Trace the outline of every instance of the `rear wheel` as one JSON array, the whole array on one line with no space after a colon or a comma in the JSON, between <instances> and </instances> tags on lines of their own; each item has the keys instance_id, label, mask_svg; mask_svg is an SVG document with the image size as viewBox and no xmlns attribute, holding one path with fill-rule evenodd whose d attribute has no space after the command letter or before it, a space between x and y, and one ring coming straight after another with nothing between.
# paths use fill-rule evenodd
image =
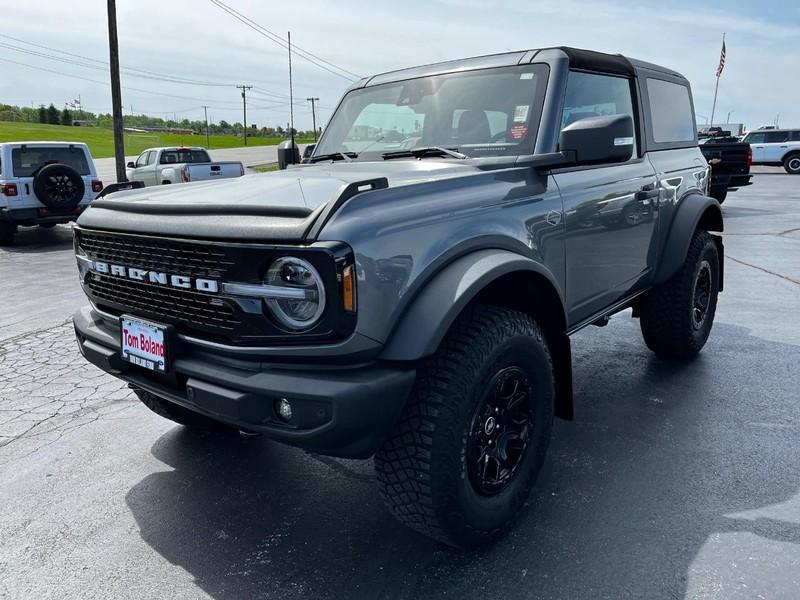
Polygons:
<instances>
[{"instance_id":1,"label":"rear wheel","mask_svg":"<svg viewBox=\"0 0 800 600\"><path fill-rule=\"evenodd\" d=\"M163 399L151 393L141 389L132 388L139 400L152 411L160 416L190 428L222 432L236 432L236 429L225 424L189 410L181 406Z\"/></svg>"},{"instance_id":2,"label":"rear wheel","mask_svg":"<svg viewBox=\"0 0 800 600\"><path fill-rule=\"evenodd\" d=\"M17 226L15 224L11 223L0 222L0 246L5 246L12 245L14 240L15 235L17 230Z\"/></svg>"},{"instance_id":3,"label":"rear wheel","mask_svg":"<svg viewBox=\"0 0 800 600\"><path fill-rule=\"evenodd\" d=\"M795 154L789 156L785 158L784 163L784 167L787 173L792 174L800 174L800 154Z\"/></svg>"},{"instance_id":4,"label":"rear wheel","mask_svg":"<svg viewBox=\"0 0 800 600\"><path fill-rule=\"evenodd\" d=\"M432 538L457 547L471 547L492 541L508 528L521 509L540 470L550 438L554 408L554 376L549 350L538 324L526 314L503 308L478 305L468 308L449 331L438 350L419 371L413 392L393 431L376 454L375 463L381 494L390 511L404 524Z\"/></svg>"},{"instance_id":5,"label":"rear wheel","mask_svg":"<svg viewBox=\"0 0 800 600\"><path fill-rule=\"evenodd\" d=\"M692 240L683 266L671 279L649 292L643 299L640 306L640 325L646 345L659 356L676 359L688 359L697 354L707 341L714 319L719 288L719 254L717 246L710 234L704 231L696 231Z\"/></svg>"}]
</instances>

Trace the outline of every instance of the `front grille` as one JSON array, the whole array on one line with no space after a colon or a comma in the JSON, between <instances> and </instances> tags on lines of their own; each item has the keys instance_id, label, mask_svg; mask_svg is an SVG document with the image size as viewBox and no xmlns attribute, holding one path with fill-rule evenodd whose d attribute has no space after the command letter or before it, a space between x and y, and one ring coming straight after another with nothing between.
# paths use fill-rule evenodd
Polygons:
<instances>
[{"instance_id":1,"label":"front grille","mask_svg":"<svg viewBox=\"0 0 800 600\"><path fill-rule=\"evenodd\" d=\"M190 328L201 330L211 329L220 334L231 335L242 322L233 303L214 296L188 290L181 290L93 273L88 277L87 284L95 301L98 305L110 308L113 313L131 312L135 314L154 314L166 322L186 325ZM123 311L115 310L113 306L125 306Z\"/></svg>"},{"instance_id":2,"label":"front grille","mask_svg":"<svg viewBox=\"0 0 800 600\"><path fill-rule=\"evenodd\" d=\"M333 298L337 289L336 256L352 256L346 246L316 248L257 244L208 242L91 230L75 227L75 243L89 259L130 268L189 277L193 281L197 279L256 284L263 282L264 271L274 260L289 253L305 258L316 267ZM90 271L83 280L84 290L97 307L108 313L116 315L128 314L175 326L178 332L220 342L246 345L297 343L297 336L280 329L265 310L261 301L187 289L98 272ZM344 314L338 306L325 312L319 324L310 331L302 334L303 343L323 342L348 335L355 326L354 316Z\"/></svg>"}]
</instances>

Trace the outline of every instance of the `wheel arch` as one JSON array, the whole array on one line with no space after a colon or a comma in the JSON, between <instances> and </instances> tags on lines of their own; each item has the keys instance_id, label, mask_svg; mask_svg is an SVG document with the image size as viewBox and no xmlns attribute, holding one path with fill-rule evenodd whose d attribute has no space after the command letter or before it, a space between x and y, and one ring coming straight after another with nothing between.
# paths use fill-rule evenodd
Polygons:
<instances>
[{"instance_id":1,"label":"wheel arch","mask_svg":"<svg viewBox=\"0 0 800 600\"><path fill-rule=\"evenodd\" d=\"M713 198L697 194L691 194L682 200L678 206L670 227L663 250L661 260L656 270L654 280L655 286L668 280L678 271L685 260L694 232L698 229L718 233L724 232L724 225L721 208L719 202ZM720 252L720 292L722 289L723 246L720 235L715 235L714 238Z\"/></svg>"},{"instance_id":2,"label":"wheel arch","mask_svg":"<svg viewBox=\"0 0 800 600\"><path fill-rule=\"evenodd\" d=\"M571 354L569 338L566 334L566 318L564 298L554 276L540 263L506 250L492 249L479 251L461 257L435 275L414 298L397 323L381 355L384 360L417 361L433 354L456 319L470 304L476 302L515 309L531 315L543 329L553 359L556 384L556 416L569 420L573 416Z\"/></svg>"}]
</instances>

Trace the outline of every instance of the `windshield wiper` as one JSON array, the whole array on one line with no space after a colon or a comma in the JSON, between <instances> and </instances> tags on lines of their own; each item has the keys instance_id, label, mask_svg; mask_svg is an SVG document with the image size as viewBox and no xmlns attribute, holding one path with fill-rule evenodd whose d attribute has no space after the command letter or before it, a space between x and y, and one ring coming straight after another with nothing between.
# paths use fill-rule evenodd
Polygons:
<instances>
[{"instance_id":1,"label":"windshield wiper","mask_svg":"<svg viewBox=\"0 0 800 600\"><path fill-rule=\"evenodd\" d=\"M437 146L430 146L428 147L412 148L410 149L386 152L382 154L384 160L407 157L422 158L430 156L445 156L458 159L467 159L468 156L455 150Z\"/></svg>"},{"instance_id":2,"label":"windshield wiper","mask_svg":"<svg viewBox=\"0 0 800 600\"><path fill-rule=\"evenodd\" d=\"M351 152L334 152L334 153L312 156L309 160L310 163L314 163L326 160L344 160L347 162L351 162L354 158L358 156L357 153Z\"/></svg>"}]
</instances>

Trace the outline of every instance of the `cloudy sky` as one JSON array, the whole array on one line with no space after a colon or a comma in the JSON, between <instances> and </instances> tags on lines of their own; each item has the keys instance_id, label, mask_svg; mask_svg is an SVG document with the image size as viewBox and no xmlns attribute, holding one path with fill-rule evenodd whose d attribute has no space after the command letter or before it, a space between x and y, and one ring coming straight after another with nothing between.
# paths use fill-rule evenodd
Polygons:
<instances>
[{"instance_id":1,"label":"cloudy sky","mask_svg":"<svg viewBox=\"0 0 800 600\"><path fill-rule=\"evenodd\" d=\"M293 43L326 62L314 64L296 55L294 63L295 123L300 130L312 126L308 96L319 97L323 123L354 75L367 75L408 66L510 50L567 45L629 55L676 69L691 80L700 124L710 115L722 33L727 32L727 64L720 82L716 121L732 111L731 120L755 127L773 123L779 113L781 126L800 126L800 1L788 0L639 1L635 3L609 0L539 0L492 2L474 0L334 1L223 0L227 5L269 31L284 37L290 29ZM260 125L286 124L289 118L286 50L231 15L210 0L117 0L118 22L125 112L201 119L206 104L212 120L241 121L241 98L235 84L254 85L249 101L248 121ZM111 104L107 80L107 26L104 0L28 2L0 0L0 102L24 105L54 104L60 107L79 94L88 110L109 112Z\"/></svg>"}]
</instances>

